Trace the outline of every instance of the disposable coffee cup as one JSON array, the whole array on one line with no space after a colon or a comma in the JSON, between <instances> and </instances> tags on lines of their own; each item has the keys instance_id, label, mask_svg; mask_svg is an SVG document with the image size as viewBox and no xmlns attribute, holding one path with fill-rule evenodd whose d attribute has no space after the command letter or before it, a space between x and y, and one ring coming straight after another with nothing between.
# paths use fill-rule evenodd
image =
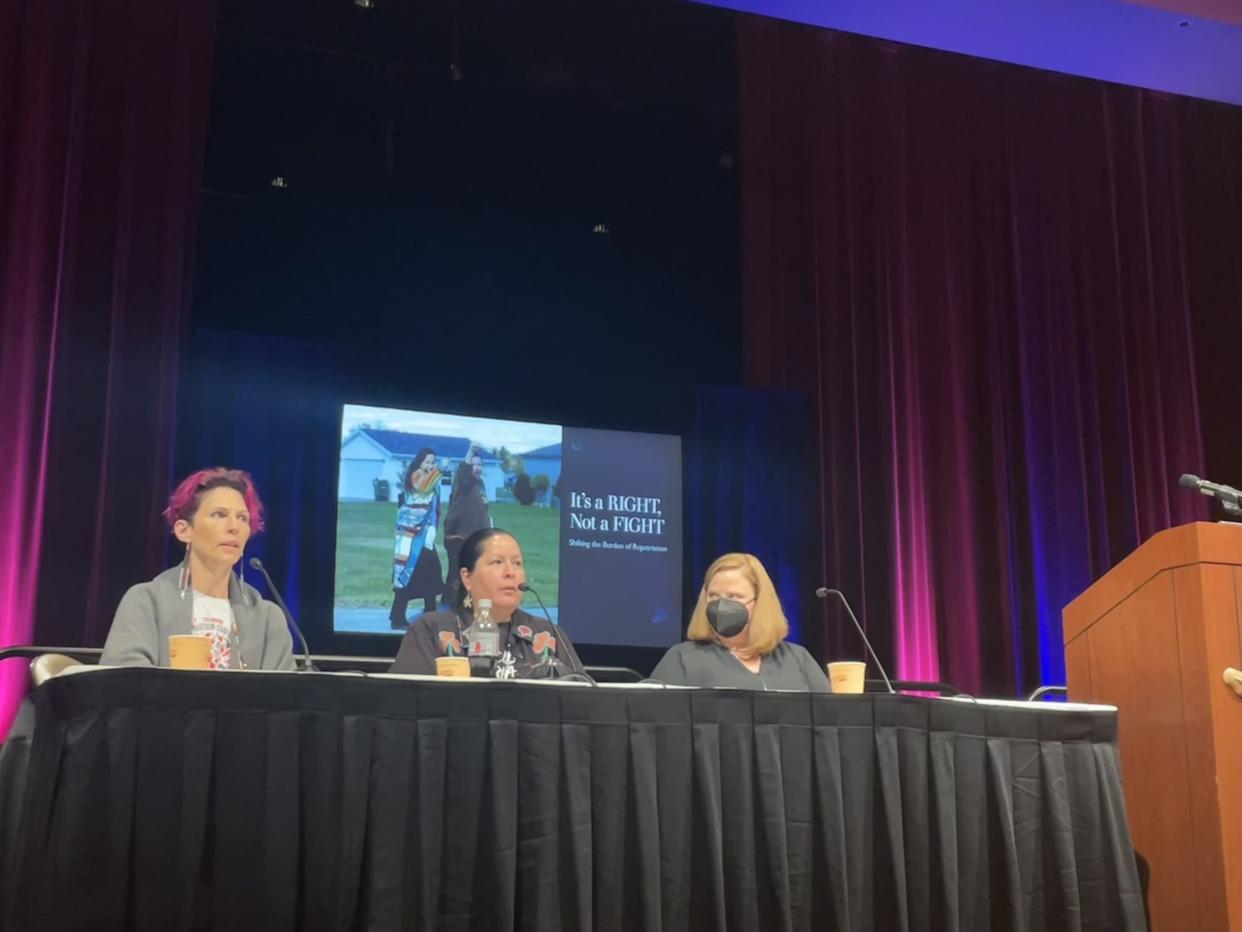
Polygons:
<instances>
[{"instance_id":1,"label":"disposable coffee cup","mask_svg":"<svg viewBox=\"0 0 1242 932\"><path fill-rule=\"evenodd\" d=\"M169 648L170 664L172 668L181 669L197 669L201 670L210 669L211 645L211 639L205 636L185 635L174 635L169 637Z\"/></svg>"},{"instance_id":2,"label":"disposable coffee cup","mask_svg":"<svg viewBox=\"0 0 1242 932\"><path fill-rule=\"evenodd\" d=\"M470 678L470 663L468 657L452 656L438 656L436 660L436 675L440 677L453 678Z\"/></svg>"},{"instance_id":3,"label":"disposable coffee cup","mask_svg":"<svg viewBox=\"0 0 1242 932\"><path fill-rule=\"evenodd\" d=\"M860 694L864 693L866 663L857 661L840 661L827 664L827 671L834 693L843 694Z\"/></svg>"}]
</instances>

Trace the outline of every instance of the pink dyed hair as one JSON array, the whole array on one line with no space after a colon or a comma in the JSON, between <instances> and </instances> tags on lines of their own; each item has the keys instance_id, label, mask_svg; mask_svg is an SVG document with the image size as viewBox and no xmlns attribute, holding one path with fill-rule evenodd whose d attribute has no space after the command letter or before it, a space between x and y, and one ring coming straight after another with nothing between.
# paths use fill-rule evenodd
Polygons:
<instances>
[{"instance_id":1,"label":"pink dyed hair","mask_svg":"<svg viewBox=\"0 0 1242 932\"><path fill-rule=\"evenodd\" d=\"M264 529L263 506L251 476L246 471L219 467L197 470L181 481L171 495L163 514L171 529L178 520L192 521L200 506L203 495L209 490L220 487L232 488L242 495L250 517L251 533L258 533Z\"/></svg>"}]
</instances>

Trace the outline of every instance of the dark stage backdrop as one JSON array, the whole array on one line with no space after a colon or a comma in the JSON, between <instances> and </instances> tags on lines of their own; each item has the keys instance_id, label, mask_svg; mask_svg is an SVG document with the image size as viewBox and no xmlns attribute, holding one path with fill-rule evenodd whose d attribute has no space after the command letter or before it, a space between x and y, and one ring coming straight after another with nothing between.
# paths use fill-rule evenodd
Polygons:
<instances>
[{"instance_id":1,"label":"dark stage backdrop","mask_svg":"<svg viewBox=\"0 0 1242 932\"><path fill-rule=\"evenodd\" d=\"M98 4L73 0L9 0L0 5L0 388L5 411L0 449L0 645L31 642L100 643L124 587L152 575L163 564L164 548L159 516L170 478L177 364L194 241L215 24L215 2L198 0L155 6L130 2ZM27 674L19 663L0 664L0 735L4 735Z\"/></svg>"},{"instance_id":2,"label":"dark stage backdrop","mask_svg":"<svg viewBox=\"0 0 1242 932\"><path fill-rule=\"evenodd\" d=\"M1001 694L1064 681L1061 607L1145 538L1164 527L1209 516L1205 499L1175 489L1179 473L1209 469L1223 481L1242 479L1232 406L1242 394L1237 362L1242 280L1242 110L754 18L743 18L740 33L745 347L749 385L809 392L818 442L821 573L852 596L900 677L949 680L967 690ZM827 633L829 655L859 653L847 631L836 625Z\"/></svg>"},{"instance_id":3,"label":"dark stage backdrop","mask_svg":"<svg viewBox=\"0 0 1242 932\"><path fill-rule=\"evenodd\" d=\"M698 597L706 568L722 553L740 551L756 554L769 572L789 621L791 639L801 643L818 630L819 605L813 598L818 567L814 558L816 515L807 506L813 495L814 438L807 430L807 400L802 394L719 387L702 389L696 395L694 421L686 439L685 471L688 520L686 532L687 611Z\"/></svg>"}]
</instances>

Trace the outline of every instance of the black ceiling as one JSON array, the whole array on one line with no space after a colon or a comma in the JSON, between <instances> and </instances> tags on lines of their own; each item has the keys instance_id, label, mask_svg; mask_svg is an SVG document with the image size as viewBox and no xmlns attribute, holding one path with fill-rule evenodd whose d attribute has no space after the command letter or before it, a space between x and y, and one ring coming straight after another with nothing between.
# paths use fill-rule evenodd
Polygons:
<instances>
[{"instance_id":1,"label":"black ceiling","mask_svg":"<svg viewBox=\"0 0 1242 932\"><path fill-rule=\"evenodd\" d=\"M547 394L574 398L538 410L541 416L597 424L601 402L568 372L626 399L655 379L728 384L741 378L740 262L734 14L711 7L677 3L468 0L376 0L368 11L347 0L222 0L194 287L192 328L290 336L355 351L366 361L366 398L405 399L412 385L459 374L466 358L546 371ZM417 379L406 363L412 342L420 347ZM538 386L524 376L522 398L535 398Z\"/></svg>"},{"instance_id":2,"label":"black ceiling","mask_svg":"<svg viewBox=\"0 0 1242 932\"><path fill-rule=\"evenodd\" d=\"M286 197L328 197L372 192L381 197L449 198L464 204L475 198L520 196L546 203L651 206L735 220L737 111L732 14L701 6L669 2L461 0L376 0L369 10L349 0L223 0L216 59L206 188L215 193L264 195L273 176L287 178Z\"/></svg>"}]
</instances>

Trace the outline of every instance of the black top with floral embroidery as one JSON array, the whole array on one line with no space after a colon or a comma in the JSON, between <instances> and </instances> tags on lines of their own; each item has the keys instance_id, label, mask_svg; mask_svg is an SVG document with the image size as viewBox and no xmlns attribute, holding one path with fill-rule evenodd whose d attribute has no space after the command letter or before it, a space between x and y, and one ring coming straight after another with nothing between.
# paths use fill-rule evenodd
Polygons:
<instances>
[{"instance_id":1,"label":"black top with floral embroidery","mask_svg":"<svg viewBox=\"0 0 1242 932\"><path fill-rule=\"evenodd\" d=\"M584 674L585 670L569 639L559 626L518 609L509 622L498 623L502 655L494 665L492 675L497 678L543 678L551 675ZM397 657L389 673L436 675L436 657L454 654L464 657L463 634L472 622L472 617L464 608L457 611L439 611L422 615L410 627L404 636Z\"/></svg>"}]
</instances>

